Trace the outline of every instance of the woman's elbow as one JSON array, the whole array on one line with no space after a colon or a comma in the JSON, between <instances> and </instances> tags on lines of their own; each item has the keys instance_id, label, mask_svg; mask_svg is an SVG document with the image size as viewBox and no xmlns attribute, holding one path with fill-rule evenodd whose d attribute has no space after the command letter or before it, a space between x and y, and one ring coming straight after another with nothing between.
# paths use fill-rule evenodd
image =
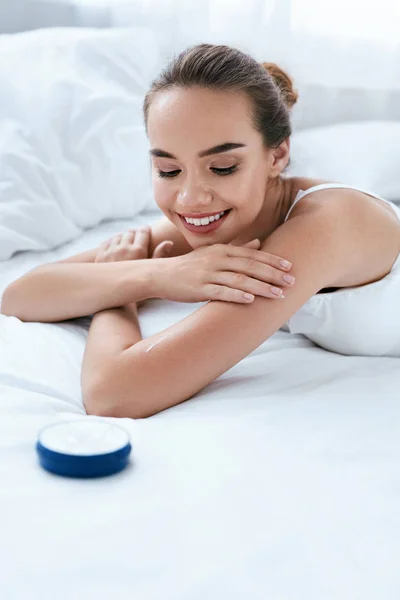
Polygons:
<instances>
[{"instance_id":1,"label":"woman's elbow","mask_svg":"<svg viewBox=\"0 0 400 600\"><path fill-rule=\"evenodd\" d=\"M30 303L26 300L26 296L22 292L20 288L20 279L18 279L9 284L4 291L1 298L0 314L11 317L15 317L24 322L29 322L35 320L31 318L28 313L30 308Z\"/></svg>"},{"instance_id":2,"label":"woman's elbow","mask_svg":"<svg viewBox=\"0 0 400 600\"><path fill-rule=\"evenodd\" d=\"M98 383L97 385L91 384L82 387L84 407L87 415L103 417L142 419L155 415L158 411L153 411L146 407L146 403L141 403L135 402L134 396L128 400L119 398L117 392L109 389L104 383Z\"/></svg>"},{"instance_id":3,"label":"woman's elbow","mask_svg":"<svg viewBox=\"0 0 400 600\"><path fill-rule=\"evenodd\" d=\"M14 281L13 283L9 284L2 294L0 310L0 313L6 316L17 316L15 309L13 311L13 304L15 304L13 301L13 292L15 285Z\"/></svg>"}]
</instances>

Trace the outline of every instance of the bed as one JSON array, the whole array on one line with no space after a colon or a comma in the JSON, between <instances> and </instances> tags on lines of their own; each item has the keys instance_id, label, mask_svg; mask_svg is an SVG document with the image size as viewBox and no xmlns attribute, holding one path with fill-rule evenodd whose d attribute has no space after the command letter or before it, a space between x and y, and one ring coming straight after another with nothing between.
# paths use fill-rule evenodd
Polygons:
<instances>
[{"instance_id":1,"label":"bed","mask_svg":"<svg viewBox=\"0 0 400 600\"><path fill-rule=\"evenodd\" d=\"M133 445L132 466L115 477L89 481L64 480L40 469L34 447L39 430L47 424L85 417L80 390L80 365L89 323L85 318L57 324L27 323L0 315L0 457L1 481L0 508L2 516L0 594L5 600L35 598L69 600L73 598L207 599L236 598L395 598L400 581L397 567L399 546L400 454L398 439L400 370L398 358L343 357L320 349L305 338L280 331L242 361L186 403L144 420L115 419L129 431ZM1 287L30 268L92 247L115 232L160 218L157 212L143 213L132 221L120 220L101 224L70 243L46 253L23 252L7 262L1 273ZM200 305L150 300L140 309L140 322L145 338L183 318Z\"/></svg>"},{"instance_id":2,"label":"bed","mask_svg":"<svg viewBox=\"0 0 400 600\"><path fill-rule=\"evenodd\" d=\"M90 320L85 318L51 324L23 322L0 314L0 469L1 475L0 598L7 600L110 600L303 600L398 599L400 584L398 563L400 531L399 359L339 355L321 349L302 336L279 331L246 358L185 403L144 420L104 419L122 425L131 435L133 447L131 465L120 474L104 479L76 480L58 477L41 470L34 450L39 430L50 423L86 418L80 387L80 367ZM0 263L0 294L12 280L38 265L63 258L95 246L113 234L160 218L159 210L143 205L130 217L99 215L98 223L84 225L66 241L55 246L42 237L39 242L52 247L22 249ZM202 304L184 304L149 299L138 313L145 338L184 318Z\"/></svg>"}]
</instances>

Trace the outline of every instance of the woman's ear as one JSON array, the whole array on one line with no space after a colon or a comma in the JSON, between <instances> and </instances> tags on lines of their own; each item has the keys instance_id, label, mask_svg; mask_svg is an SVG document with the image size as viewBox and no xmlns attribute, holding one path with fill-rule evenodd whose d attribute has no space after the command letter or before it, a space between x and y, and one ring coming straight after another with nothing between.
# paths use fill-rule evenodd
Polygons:
<instances>
[{"instance_id":1,"label":"woman's ear","mask_svg":"<svg viewBox=\"0 0 400 600\"><path fill-rule=\"evenodd\" d=\"M274 178L280 175L288 164L290 155L290 138L286 138L277 148L272 149L272 159L270 171L270 177Z\"/></svg>"}]
</instances>

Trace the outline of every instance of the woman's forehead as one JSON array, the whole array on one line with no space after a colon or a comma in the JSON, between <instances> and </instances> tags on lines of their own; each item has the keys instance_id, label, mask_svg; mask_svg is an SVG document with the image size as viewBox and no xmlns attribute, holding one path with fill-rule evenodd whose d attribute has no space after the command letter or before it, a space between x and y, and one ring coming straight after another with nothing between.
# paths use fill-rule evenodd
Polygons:
<instances>
[{"instance_id":1,"label":"woman's forehead","mask_svg":"<svg viewBox=\"0 0 400 600\"><path fill-rule=\"evenodd\" d=\"M148 134L152 143L158 145L162 142L162 138L170 139L170 137L194 135L203 138L208 133L208 141L212 137L221 140L237 138L251 135L253 128L248 100L239 93L217 91L198 88L168 90L156 95L149 109L148 122Z\"/></svg>"}]
</instances>

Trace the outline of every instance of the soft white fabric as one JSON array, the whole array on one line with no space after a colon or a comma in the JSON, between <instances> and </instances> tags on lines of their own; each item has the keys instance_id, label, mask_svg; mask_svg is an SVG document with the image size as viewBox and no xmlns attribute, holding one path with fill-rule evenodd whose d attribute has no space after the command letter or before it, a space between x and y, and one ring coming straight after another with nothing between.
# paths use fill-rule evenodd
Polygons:
<instances>
[{"instance_id":1,"label":"soft white fabric","mask_svg":"<svg viewBox=\"0 0 400 600\"><path fill-rule=\"evenodd\" d=\"M74 238L86 228L94 226L105 219L130 217L139 212L151 198L151 188L147 140L142 117L142 102L156 68L158 52L156 35L145 29L132 28L116 30L55 29L0 37L0 260L5 260L17 251L50 249Z\"/></svg>"},{"instance_id":2,"label":"soft white fabric","mask_svg":"<svg viewBox=\"0 0 400 600\"><path fill-rule=\"evenodd\" d=\"M399 89L398 75L400 47L398 36L398 5L392 0L383 0L379 2L364 2L362 6L363 12L360 19L360 0L261 0L249 0L245 2L234 2L227 0L129 0L56 0L65 4L73 4L77 9L76 16L85 24L91 21L96 24L115 26L130 23L153 27L167 50L175 50L190 41L225 41L247 46L264 60L280 60L307 80L322 83L328 88L348 86L375 89ZM40 5L44 0L32 0Z\"/></svg>"},{"instance_id":3,"label":"soft white fabric","mask_svg":"<svg viewBox=\"0 0 400 600\"><path fill-rule=\"evenodd\" d=\"M291 333L304 335L315 343L328 350L346 355L377 356L389 356L400 357L400 321L398 300L400 296L400 253L389 274L380 280L366 285L340 289L336 291L313 295L288 321L282 329ZM286 221L295 205L307 195L324 189L337 188L355 189L376 197L387 203L394 210L400 221L400 208L389 201L364 189L338 183L326 183L299 191L284 221Z\"/></svg>"},{"instance_id":4,"label":"soft white fabric","mask_svg":"<svg viewBox=\"0 0 400 600\"><path fill-rule=\"evenodd\" d=\"M243 2L227 0L107 0L4 0L0 4L0 31L18 31L48 26L139 27L151 28L166 58L190 45L198 42L227 43L251 52L258 60L275 61L293 75L301 100L294 110L293 119L296 130L341 121L379 119L400 120L400 47L398 33L398 4L393 0L362 2L362 19L360 13L361 0L249 0Z\"/></svg>"},{"instance_id":5,"label":"soft white fabric","mask_svg":"<svg viewBox=\"0 0 400 600\"><path fill-rule=\"evenodd\" d=\"M201 42L224 43L238 47L252 54L260 61L275 61L292 75L301 98L293 113L295 130L342 121L381 119L400 120L400 46L398 32L398 4L393 0L363 2L356 0L250 0L244 2L225 0L108 0L71 0L74 4L76 23L116 26L131 24L151 27L160 43L163 56L168 57L190 45ZM58 0L64 4L70 0Z\"/></svg>"},{"instance_id":6,"label":"soft white fabric","mask_svg":"<svg viewBox=\"0 0 400 600\"><path fill-rule=\"evenodd\" d=\"M368 122L358 122L340 123L323 127L317 127L294 133L291 139L291 162L288 174L292 176L300 176L333 181L344 181L348 184L371 190L389 200L394 201L400 201L400 122L392 121L372 121Z\"/></svg>"},{"instance_id":7,"label":"soft white fabric","mask_svg":"<svg viewBox=\"0 0 400 600\"><path fill-rule=\"evenodd\" d=\"M2 519L0 542L0 597L9 600L53 599L122 600L244 600L355 600L395 599L400 585L398 564L400 487L399 482L400 447L398 440L400 368L396 358L346 357L320 349L303 336L280 332L190 400L145 421L118 420L132 436L133 464L126 472L112 478L93 481L66 480L40 470L34 448L39 430L48 423L84 417L80 392L80 367L87 331L83 321L54 324L22 323L18 319L0 316L0 512ZM96 246L100 241L128 227L159 219L159 213L138 216L132 221L105 222L70 243L51 252L22 253L0 266L0 288L30 268ZM142 330L145 338L185 317L199 306L153 300L139 311Z\"/></svg>"}]
</instances>

